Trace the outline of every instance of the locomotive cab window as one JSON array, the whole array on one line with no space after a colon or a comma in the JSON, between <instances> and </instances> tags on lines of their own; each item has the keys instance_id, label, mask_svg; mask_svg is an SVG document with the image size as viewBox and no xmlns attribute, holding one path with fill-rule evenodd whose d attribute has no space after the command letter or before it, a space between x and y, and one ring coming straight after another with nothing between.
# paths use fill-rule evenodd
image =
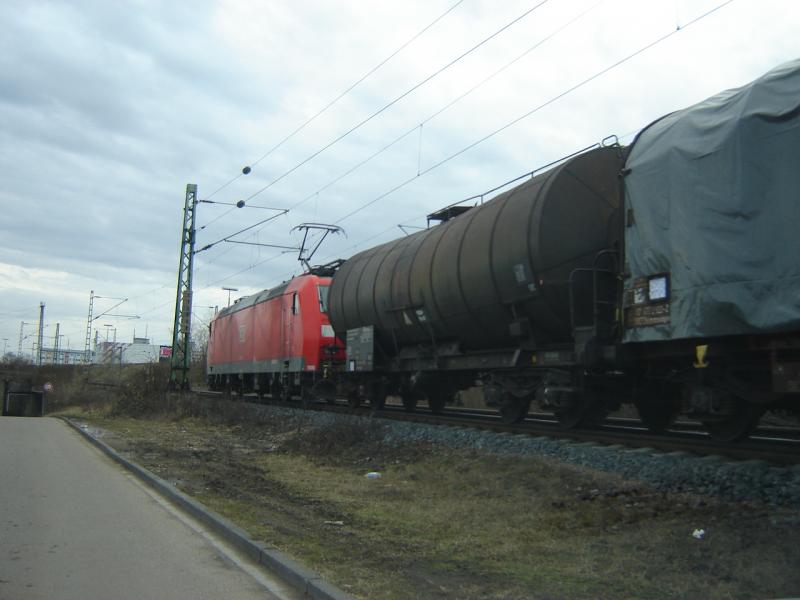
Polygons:
<instances>
[{"instance_id":1,"label":"locomotive cab window","mask_svg":"<svg viewBox=\"0 0 800 600\"><path fill-rule=\"evenodd\" d=\"M317 289L318 291L318 295L320 310L321 313L328 313L328 300L329 286L324 286L320 285Z\"/></svg>"},{"instance_id":2,"label":"locomotive cab window","mask_svg":"<svg viewBox=\"0 0 800 600\"><path fill-rule=\"evenodd\" d=\"M295 292L292 297L292 314L297 315L298 315L300 311L300 307L299 294Z\"/></svg>"}]
</instances>

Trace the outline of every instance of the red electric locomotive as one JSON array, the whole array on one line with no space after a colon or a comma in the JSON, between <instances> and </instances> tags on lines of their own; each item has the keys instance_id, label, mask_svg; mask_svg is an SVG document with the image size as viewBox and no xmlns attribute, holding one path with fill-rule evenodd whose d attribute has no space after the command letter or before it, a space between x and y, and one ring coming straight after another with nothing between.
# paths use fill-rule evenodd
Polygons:
<instances>
[{"instance_id":1,"label":"red electric locomotive","mask_svg":"<svg viewBox=\"0 0 800 600\"><path fill-rule=\"evenodd\" d=\"M330 278L309 273L295 278L274 288L237 300L234 305L220 311L210 323L207 363L208 384L210 389L236 393L257 392L260 396L267 393L288 398L295 394L333 399L336 386L327 378L335 364L344 362L344 348L335 337L327 313L327 301Z\"/></svg>"}]
</instances>

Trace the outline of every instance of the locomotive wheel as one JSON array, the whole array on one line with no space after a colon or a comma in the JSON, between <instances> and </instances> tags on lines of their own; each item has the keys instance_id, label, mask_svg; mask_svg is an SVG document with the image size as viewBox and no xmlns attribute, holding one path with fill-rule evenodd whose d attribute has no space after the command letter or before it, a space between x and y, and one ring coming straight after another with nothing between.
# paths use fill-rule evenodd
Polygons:
<instances>
[{"instance_id":1,"label":"locomotive wheel","mask_svg":"<svg viewBox=\"0 0 800 600\"><path fill-rule=\"evenodd\" d=\"M323 400L328 404L335 404L336 398L336 386L331 380L321 380L316 382L310 390L313 400Z\"/></svg>"},{"instance_id":2,"label":"locomotive wheel","mask_svg":"<svg viewBox=\"0 0 800 600\"><path fill-rule=\"evenodd\" d=\"M285 403L289 403L292 399L291 388L287 385L283 385L280 390L279 395L280 402Z\"/></svg>"},{"instance_id":3,"label":"locomotive wheel","mask_svg":"<svg viewBox=\"0 0 800 600\"><path fill-rule=\"evenodd\" d=\"M300 391L300 401L303 408L307 408L315 402L316 398L311 388L303 386Z\"/></svg>"},{"instance_id":4,"label":"locomotive wheel","mask_svg":"<svg viewBox=\"0 0 800 600\"><path fill-rule=\"evenodd\" d=\"M518 423L524 421L529 409L531 401L531 397L523 398L518 398L508 393L503 393L498 409L503 422L510 424Z\"/></svg>"},{"instance_id":5,"label":"locomotive wheel","mask_svg":"<svg viewBox=\"0 0 800 600\"><path fill-rule=\"evenodd\" d=\"M259 376L256 380L256 385L257 389L255 390L258 402L263 404L265 397L269 392L269 384L268 380L264 377Z\"/></svg>"},{"instance_id":6,"label":"locomotive wheel","mask_svg":"<svg viewBox=\"0 0 800 600\"><path fill-rule=\"evenodd\" d=\"M752 431L757 425L765 409L737 398L736 401L736 412L723 420L708 421L703 423L714 440L719 442L728 443L739 441L747 438Z\"/></svg>"}]
</instances>

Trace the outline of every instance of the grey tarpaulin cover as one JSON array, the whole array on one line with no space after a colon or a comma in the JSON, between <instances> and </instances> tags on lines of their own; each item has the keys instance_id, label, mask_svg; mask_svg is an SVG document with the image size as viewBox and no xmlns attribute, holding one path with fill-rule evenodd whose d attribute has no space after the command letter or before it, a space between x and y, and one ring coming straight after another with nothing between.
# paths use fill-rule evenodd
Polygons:
<instances>
[{"instance_id":1,"label":"grey tarpaulin cover","mask_svg":"<svg viewBox=\"0 0 800 600\"><path fill-rule=\"evenodd\" d=\"M800 330L800 59L781 65L743 88L726 91L698 104L663 117L641 132L630 149L625 180L626 208L625 248L628 277L625 282L626 341L650 341L791 330ZM664 278L652 285L663 273L669 276L667 299L663 298ZM654 290L648 297L648 281Z\"/></svg>"}]
</instances>

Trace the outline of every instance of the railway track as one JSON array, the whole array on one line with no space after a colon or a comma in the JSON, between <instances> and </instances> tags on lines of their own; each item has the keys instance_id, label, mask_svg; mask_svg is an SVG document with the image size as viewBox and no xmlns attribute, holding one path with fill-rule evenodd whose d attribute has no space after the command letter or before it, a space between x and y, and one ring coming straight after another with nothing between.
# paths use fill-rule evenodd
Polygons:
<instances>
[{"instance_id":1,"label":"railway track","mask_svg":"<svg viewBox=\"0 0 800 600\"><path fill-rule=\"evenodd\" d=\"M255 395L247 395L242 399L248 402L286 405L309 410L376 416L380 418L448 427L476 429L516 435L540 436L589 444L626 447L632 450L645 449L668 453L685 453L693 455L743 461L750 460L782 465L800 464L800 428L768 426L757 428L748 440L733 444L725 444L713 440L698 422L680 421L663 434L655 434L646 429L636 418L610 417L595 429L562 429L552 415L532 413L520 424L505 424L497 412L490 409L450 408L439 414L435 414L422 404L413 412L406 412L399 403L388 402L380 412L367 407L351 408L344 399L332 404L317 402L304 405L294 401L288 404L268 397L258 400ZM196 396L222 398L221 392L195 391Z\"/></svg>"}]
</instances>

